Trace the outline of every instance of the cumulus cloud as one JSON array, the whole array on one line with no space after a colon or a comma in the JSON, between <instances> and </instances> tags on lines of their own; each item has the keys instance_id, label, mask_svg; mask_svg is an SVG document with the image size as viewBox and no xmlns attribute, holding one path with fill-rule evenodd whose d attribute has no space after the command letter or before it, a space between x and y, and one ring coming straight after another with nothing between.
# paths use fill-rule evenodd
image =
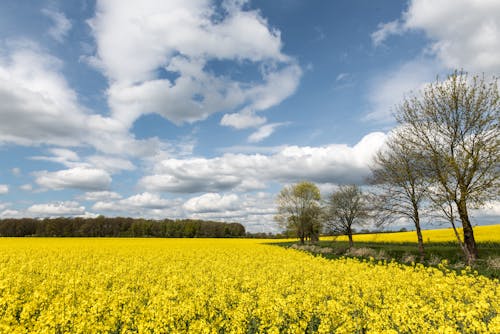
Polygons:
<instances>
[{"instance_id":1,"label":"cumulus cloud","mask_svg":"<svg viewBox=\"0 0 500 334\"><path fill-rule=\"evenodd\" d=\"M138 214L142 214L147 217L155 216L151 212L158 212L154 210L162 210L169 209L169 207L178 207L180 203L174 200L169 200L162 198L157 194L146 192L138 194L117 201L109 200L103 200L96 202L93 206L93 210L115 212L128 212Z\"/></svg>"},{"instance_id":2,"label":"cumulus cloud","mask_svg":"<svg viewBox=\"0 0 500 334\"><path fill-rule=\"evenodd\" d=\"M132 206L144 208L162 208L169 205L171 203L167 200L161 198L158 194L154 194L146 192L140 194L134 195L125 199L121 201L122 204Z\"/></svg>"},{"instance_id":3,"label":"cumulus cloud","mask_svg":"<svg viewBox=\"0 0 500 334\"><path fill-rule=\"evenodd\" d=\"M77 153L71 150L63 148L52 148L48 150L51 155L49 156L37 156L31 157L32 160L47 161L58 163L63 165L67 167L74 167L81 166L80 158Z\"/></svg>"},{"instance_id":4,"label":"cumulus cloud","mask_svg":"<svg viewBox=\"0 0 500 334\"><path fill-rule=\"evenodd\" d=\"M273 220L276 211L273 194L264 192L257 192L257 193L237 195L235 194L228 194L222 195L209 193L189 199L184 203L183 208L187 211L183 214L189 217L198 219L237 222L243 224L248 232L279 232L279 228Z\"/></svg>"},{"instance_id":5,"label":"cumulus cloud","mask_svg":"<svg viewBox=\"0 0 500 334\"><path fill-rule=\"evenodd\" d=\"M282 46L280 32L270 27L259 11L243 10L243 2L234 2L230 7L224 3L221 7L211 1L167 1L147 0L140 3L116 1L97 1L96 15L89 21L97 44L97 54L89 61L102 70L109 79L108 99L114 117L130 127L141 114L156 113L177 124L202 120L216 112L229 112L236 109L263 110L278 104L294 92L302 73L300 68L293 59L281 52ZM261 82L240 82L227 75L218 76L211 71L209 63L213 60L236 63L247 62L253 64L261 71ZM236 124L233 116L225 119L229 124ZM124 35L128 38L114 38L118 35Z\"/></svg>"},{"instance_id":6,"label":"cumulus cloud","mask_svg":"<svg viewBox=\"0 0 500 334\"><path fill-rule=\"evenodd\" d=\"M120 157L109 155L92 155L81 159L77 153L71 150L63 148L52 148L48 150L51 155L47 156L35 156L30 158L33 160L37 160L48 161L58 163L70 168L81 167L79 168L102 169L111 174L119 172L124 170L129 171L133 170L136 168L130 160Z\"/></svg>"},{"instance_id":7,"label":"cumulus cloud","mask_svg":"<svg viewBox=\"0 0 500 334\"><path fill-rule=\"evenodd\" d=\"M238 207L239 197L235 194L225 195L221 195L217 193L206 193L206 194L196 197L191 198L183 204L183 208L190 212L202 213L209 212L217 212L224 211L233 210Z\"/></svg>"},{"instance_id":8,"label":"cumulus cloud","mask_svg":"<svg viewBox=\"0 0 500 334\"><path fill-rule=\"evenodd\" d=\"M61 63L58 59L41 51L32 43L19 43L9 46L14 51L9 54L0 53L0 98L2 102L0 106L0 142L10 142L23 145L31 145L44 143L65 146L75 145L81 142L86 130L82 125L85 121L86 115L84 110L78 105L77 96L60 73Z\"/></svg>"},{"instance_id":9,"label":"cumulus cloud","mask_svg":"<svg viewBox=\"0 0 500 334\"><path fill-rule=\"evenodd\" d=\"M115 173L121 171L131 171L136 169L136 166L129 160L123 158L110 156L98 155L93 155L86 158L90 165L96 168L104 170L110 173Z\"/></svg>"},{"instance_id":10,"label":"cumulus cloud","mask_svg":"<svg viewBox=\"0 0 500 334\"><path fill-rule=\"evenodd\" d=\"M9 186L4 184L0 184L0 195L3 194L7 194L9 191Z\"/></svg>"},{"instance_id":11,"label":"cumulus cloud","mask_svg":"<svg viewBox=\"0 0 500 334\"><path fill-rule=\"evenodd\" d=\"M423 31L430 40L429 51L436 55L445 68L449 69L462 68L467 71L492 73L497 75L500 71L500 20L500 2L493 1L446 0L437 2L430 0L412 0L409 4L408 9L399 20L379 25L379 29L371 35L375 45L382 43L387 37L393 34L401 34L406 31Z\"/></svg>"},{"instance_id":12,"label":"cumulus cloud","mask_svg":"<svg viewBox=\"0 0 500 334\"><path fill-rule=\"evenodd\" d=\"M85 207L74 201L64 201L66 202L49 203L41 204L37 204L30 206L27 210L28 213L38 216L65 216L80 215L85 213Z\"/></svg>"},{"instance_id":13,"label":"cumulus cloud","mask_svg":"<svg viewBox=\"0 0 500 334\"><path fill-rule=\"evenodd\" d=\"M53 26L48 30L48 34L54 39L59 42L62 42L72 27L71 23L64 14L64 13L50 9L46 8L42 10L42 13L52 20Z\"/></svg>"},{"instance_id":14,"label":"cumulus cloud","mask_svg":"<svg viewBox=\"0 0 500 334\"><path fill-rule=\"evenodd\" d=\"M383 143L385 139L385 134L377 132L365 136L360 142L353 146L335 144L319 147L309 147L289 146L284 148L279 152L271 155L253 154L235 154L227 153L219 157L212 158L166 159L158 163L155 168L154 174L143 177L139 182L141 186L150 191L159 191L183 193L214 192L233 190L244 191L266 188L265 182L275 181L284 183L305 180L321 183L363 183L365 178L369 175L369 165L375 152Z\"/></svg>"},{"instance_id":15,"label":"cumulus cloud","mask_svg":"<svg viewBox=\"0 0 500 334\"><path fill-rule=\"evenodd\" d=\"M156 137L138 140L129 132L129 126L120 120L92 113L79 104L76 92L70 87L62 73L63 62L44 51L34 42L26 40L16 40L1 44L0 59L0 122L0 143L10 143L27 146L46 145L59 146L49 152L54 156L44 159L65 164L69 167L74 167L75 153L64 149L69 147L90 146L103 153L122 156L142 157L156 155L161 149L162 144ZM127 169L132 167L128 164Z\"/></svg>"},{"instance_id":16,"label":"cumulus cloud","mask_svg":"<svg viewBox=\"0 0 500 334\"><path fill-rule=\"evenodd\" d=\"M79 167L67 169L54 172L42 171L34 173L36 177L35 182L42 187L48 189L54 190L69 189L67 188L86 190L100 190L107 189L111 182L111 177L107 172L101 169L84 168Z\"/></svg>"},{"instance_id":17,"label":"cumulus cloud","mask_svg":"<svg viewBox=\"0 0 500 334\"><path fill-rule=\"evenodd\" d=\"M119 194L115 192L109 191L94 191L92 192L87 192L80 196L79 195L79 199L87 201L100 201L113 200L122 198L123 197Z\"/></svg>"},{"instance_id":18,"label":"cumulus cloud","mask_svg":"<svg viewBox=\"0 0 500 334\"><path fill-rule=\"evenodd\" d=\"M222 118L220 124L225 126L229 126L238 129L242 129L254 127L264 124L266 121L265 117L258 116L251 112L247 111L237 113L225 114Z\"/></svg>"}]
</instances>

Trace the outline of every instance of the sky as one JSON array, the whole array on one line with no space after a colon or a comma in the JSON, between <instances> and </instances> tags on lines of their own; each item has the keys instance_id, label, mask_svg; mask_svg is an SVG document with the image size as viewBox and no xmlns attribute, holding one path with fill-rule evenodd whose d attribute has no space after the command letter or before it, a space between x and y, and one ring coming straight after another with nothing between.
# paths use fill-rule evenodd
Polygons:
<instances>
[{"instance_id":1,"label":"sky","mask_svg":"<svg viewBox=\"0 0 500 334\"><path fill-rule=\"evenodd\" d=\"M388 133L397 125L391 114L404 97L456 69L489 75L500 75L500 0L413 0L409 1L227 0L180 0L28 1L6 0L0 2L0 218L15 217L97 216L123 216L159 219L193 218L240 222L251 232L275 232L280 230L274 221L276 195L285 186L304 180L315 182L325 195L343 184L365 184L374 154L382 145ZM500 205L490 202L484 209L473 211L473 224L499 222Z\"/></svg>"}]
</instances>

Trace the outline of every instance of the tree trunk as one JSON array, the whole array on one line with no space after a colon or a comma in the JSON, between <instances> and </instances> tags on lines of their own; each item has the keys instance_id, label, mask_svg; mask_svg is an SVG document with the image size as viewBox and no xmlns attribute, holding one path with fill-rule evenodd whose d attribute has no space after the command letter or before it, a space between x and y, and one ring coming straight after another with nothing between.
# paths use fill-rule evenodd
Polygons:
<instances>
[{"instance_id":1,"label":"tree trunk","mask_svg":"<svg viewBox=\"0 0 500 334\"><path fill-rule=\"evenodd\" d=\"M466 254L467 258L467 264L472 265L478 257L478 253L477 246L475 240L472 226L470 222L467 210L465 198L460 198L460 200L456 203L457 205L459 216L461 220L462 224L463 231L464 237L464 243L468 254Z\"/></svg>"},{"instance_id":2,"label":"tree trunk","mask_svg":"<svg viewBox=\"0 0 500 334\"><path fill-rule=\"evenodd\" d=\"M414 221L417 235L418 245L418 251L420 255L420 262L423 262L425 257L425 253L423 239L420 224L418 209L418 208L414 203Z\"/></svg>"},{"instance_id":3,"label":"tree trunk","mask_svg":"<svg viewBox=\"0 0 500 334\"><path fill-rule=\"evenodd\" d=\"M462 250L468 263L470 256L467 248L464 243L463 243L455 225L453 216L450 218L450 222L452 226L456 237L460 247Z\"/></svg>"},{"instance_id":4,"label":"tree trunk","mask_svg":"<svg viewBox=\"0 0 500 334\"><path fill-rule=\"evenodd\" d=\"M416 229L418 242L418 251L420 255L420 262L423 262L425 257L425 252L424 247L422 234L419 222L415 222Z\"/></svg>"},{"instance_id":5,"label":"tree trunk","mask_svg":"<svg viewBox=\"0 0 500 334\"><path fill-rule=\"evenodd\" d=\"M349 226L347 230L349 241L349 248L352 248L353 247L353 243L352 230L350 226Z\"/></svg>"},{"instance_id":6,"label":"tree trunk","mask_svg":"<svg viewBox=\"0 0 500 334\"><path fill-rule=\"evenodd\" d=\"M317 243L319 240L319 236L318 234L313 232L313 234L311 236L311 242L313 243Z\"/></svg>"}]
</instances>

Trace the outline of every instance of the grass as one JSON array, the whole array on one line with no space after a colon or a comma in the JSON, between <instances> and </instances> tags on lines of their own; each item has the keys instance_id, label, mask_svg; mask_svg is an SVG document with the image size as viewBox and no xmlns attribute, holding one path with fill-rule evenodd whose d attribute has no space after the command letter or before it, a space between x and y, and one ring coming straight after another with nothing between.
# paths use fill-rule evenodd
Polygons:
<instances>
[{"instance_id":1,"label":"grass","mask_svg":"<svg viewBox=\"0 0 500 334\"><path fill-rule=\"evenodd\" d=\"M300 246L296 241L289 241L276 244L285 247L291 247L301 249L326 258L333 259L344 257L354 257L362 259L366 259L373 258L377 260L384 260L389 261L394 260L401 263L410 264L419 262L419 255L416 243L406 242L399 243L389 242L355 242L353 248L349 250L349 245L347 241L330 240L322 240L315 245L310 245ZM464 270L466 266L462 252L457 243L449 242L429 242L424 245L426 254L423 264L435 267L443 260L448 260L449 268L458 271ZM479 258L471 269L482 275L492 278L500 279L500 242L482 242L478 243L479 253Z\"/></svg>"}]
</instances>

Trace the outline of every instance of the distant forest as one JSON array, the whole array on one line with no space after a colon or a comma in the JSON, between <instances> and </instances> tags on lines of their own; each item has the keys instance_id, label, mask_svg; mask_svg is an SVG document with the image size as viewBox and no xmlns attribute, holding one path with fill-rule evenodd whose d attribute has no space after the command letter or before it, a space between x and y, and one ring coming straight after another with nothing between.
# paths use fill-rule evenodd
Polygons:
<instances>
[{"instance_id":1,"label":"distant forest","mask_svg":"<svg viewBox=\"0 0 500 334\"><path fill-rule=\"evenodd\" d=\"M111 218L100 216L95 218L55 218L35 219L31 218L11 219L0 219L0 237L119 237L147 237L170 238L222 238L241 237L245 236L245 227L238 223L228 223L187 219L179 220L151 220L119 217Z\"/></svg>"}]
</instances>

